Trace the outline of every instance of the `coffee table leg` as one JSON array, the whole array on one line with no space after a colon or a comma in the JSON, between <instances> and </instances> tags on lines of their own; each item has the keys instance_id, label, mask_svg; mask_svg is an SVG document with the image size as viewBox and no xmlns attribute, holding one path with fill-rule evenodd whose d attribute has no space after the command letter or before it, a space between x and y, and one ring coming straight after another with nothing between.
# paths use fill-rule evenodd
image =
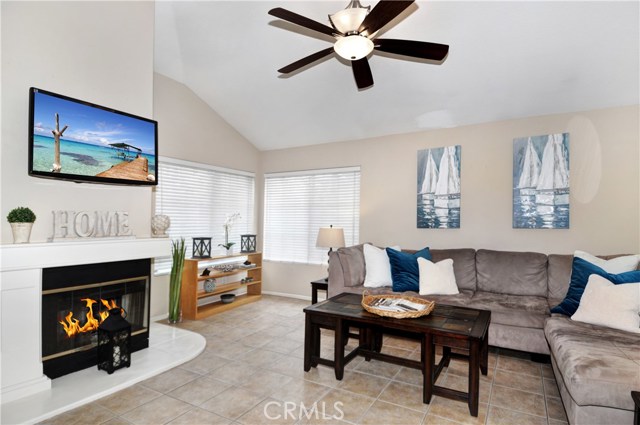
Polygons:
<instances>
[{"instance_id":1,"label":"coffee table leg","mask_svg":"<svg viewBox=\"0 0 640 425\"><path fill-rule=\"evenodd\" d=\"M342 380L344 372L344 348L343 339L345 328L344 330L344 325L341 319L337 317L335 327L334 352L334 365L335 375L337 380Z\"/></svg>"},{"instance_id":2,"label":"coffee table leg","mask_svg":"<svg viewBox=\"0 0 640 425\"><path fill-rule=\"evenodd\" d=\"M468 403L471 416L478 417L479 390L479 375L481 351L481 346L482 342L478 340L473 340L471 343L469 359L469 372Z\"/></svg>"},{"instance_id":3,"label":"coffee table leg","mask_svg":"<svg viewBox=\"0 0 640 425\"><path fill-rule=\"evenodd\" d=\"M443 363L444 367L448 367L450 365L451 353L451 347L446 346L442 346L443 356Z\"/></svg>"},{"instance_id":4,"label":"coffee table leg","mask_svg":"<svg viewBox=\"0 0 640 425\"><path fill-rule=\"evenodd\" d=\"M374 346L373 350L376 352L381 352L381 351L383 344L383 333L381 330L377 329L374 328Z\"/></svg>"},{"instance_id":5,"label":"coffee table leg","mask_svg":"<svg viewBox=\"0 0 640 425\"><path fill-rule=\"evenodd\" d=\"M305 314L305 332L304 355L304 368L305 372L309 371L311 367L311 359L312 355L315 350L314 344L315 340L314 335L314 331L310 316L309 314Z\"/></svg>"},{"instance_id":6,"label":"coffee table leg","mask_svg":"<svg viewBox=\"0 0 640 425\"><path fill-rule=\"evenodd\" d=\"M434 383L433 380L434 371L435 351L433 341L433 336L428 333L423 335L421 342L421 353L423 369L423 403L429 404L433 394L433 387Z\"/></svg>"},{"instance_id":7,"label":"coffee table leg","mask_svg":"<svg viewBox=\"0 0 640 425\"><path fill-rule=\"evenodd\" d=\"M372 342L373 338L372 335L372 331L370 327L360 328L360 338L359 340L360 346L367 350L372 350ZM365 361L371 361L371 356L369 355L364 355Z\"/></svg>"},{"instance_id":8,"label":"coffee table leg","mask_svg":"<svg viewBox=\"0 0 640 425\"><path fill-rule=\"evenodd\" d=\"M482 374L486 376L488 373L488 331L482 342L481 356L480 363L480 369Z\"/></svg>"}]
</instances>

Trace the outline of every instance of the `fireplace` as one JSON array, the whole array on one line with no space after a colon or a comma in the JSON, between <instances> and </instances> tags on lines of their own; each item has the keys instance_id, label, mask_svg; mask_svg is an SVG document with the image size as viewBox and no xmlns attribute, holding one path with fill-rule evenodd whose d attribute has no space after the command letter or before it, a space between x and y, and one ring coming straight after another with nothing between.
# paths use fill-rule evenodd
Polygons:
<instances>
[{"instance_id":1,"label":"fireplace","mask_svg":"<svg viewBox=\"0 0 640 425\"><path fill-rule=\"evenodd\" d=\"M149 259L135 260L63 267L45 268L42 272L42 358L44 374L51 379L97 365L97 327L108 315L109 308L120 308L125 318L132 326L131 333L132 351L137 351L148 347L149 327L150 277L151 263Z\"/></svg>"}]
</instances>

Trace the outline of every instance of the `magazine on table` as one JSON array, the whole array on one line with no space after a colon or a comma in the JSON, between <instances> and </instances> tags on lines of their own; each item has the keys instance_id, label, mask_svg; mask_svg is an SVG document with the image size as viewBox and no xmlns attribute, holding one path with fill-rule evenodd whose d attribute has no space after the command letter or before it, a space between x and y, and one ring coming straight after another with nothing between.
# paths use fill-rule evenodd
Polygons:
<instances>
[{"instance_id":1,"label":"magazine on table","mask_svg":"<svg viewBox=\"0 0 640 425\"><path fill-rule=\"evenodd\" d=\"M374 301L370 306L381 310L397 312L421 311L427 308L427 306L423 304L414 302L409 300L396 298L379 298Z\"/></svg>"}]
</instances>

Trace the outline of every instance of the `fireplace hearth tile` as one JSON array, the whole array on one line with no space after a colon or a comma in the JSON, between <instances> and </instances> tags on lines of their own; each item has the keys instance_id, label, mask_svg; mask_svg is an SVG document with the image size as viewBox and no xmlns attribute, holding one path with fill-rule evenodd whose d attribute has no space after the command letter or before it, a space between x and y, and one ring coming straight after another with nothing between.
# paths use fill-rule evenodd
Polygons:
<instances>
[{"instance_id":1,"label":"fireplace hearth tile","mask_svg":"<svg viewBox=\"0 0 640 425\"><path fill-rule=\"evenodd\" d=\"M203 351L206 345L205 338L196 333L175 327L152 323L150 327L150 348L133 353L131 367L118 370L111 375L92 367L52 380L52 388L12 402L2 404L0 423L5 424L19 423L23 424L36 423L76 408L129 387L137 383L153 377L195 358ZM186 346L190 347L190 351L182 349Z\"/></svg>"}]
</instances>

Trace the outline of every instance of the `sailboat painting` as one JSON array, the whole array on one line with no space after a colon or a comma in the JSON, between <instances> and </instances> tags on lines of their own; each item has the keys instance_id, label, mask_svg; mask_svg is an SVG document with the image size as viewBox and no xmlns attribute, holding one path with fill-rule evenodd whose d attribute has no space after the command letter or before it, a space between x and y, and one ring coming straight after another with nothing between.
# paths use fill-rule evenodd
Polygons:
<instances>
[{"instance_id":1,"label":"sailboat painting","mask_svg":"<svg viewBox=\"0 0 640 425\"><path fill-rule=\"evenodd\" d=\"M418 151L417 166L417 228L460 228L460 163L461 145L428 149Z\"/></svg>"},{"instance_id":2,"label":"sailboat painting","mask_svg":"<svg viewBox=\"0 0 640 425\"><path fill-rule=\"evenodd\" d=\"M569 133L564 133L520 138L514 139L513 158L513 228L524 228L569 229Z\"/></svg>"}]
</instances>

